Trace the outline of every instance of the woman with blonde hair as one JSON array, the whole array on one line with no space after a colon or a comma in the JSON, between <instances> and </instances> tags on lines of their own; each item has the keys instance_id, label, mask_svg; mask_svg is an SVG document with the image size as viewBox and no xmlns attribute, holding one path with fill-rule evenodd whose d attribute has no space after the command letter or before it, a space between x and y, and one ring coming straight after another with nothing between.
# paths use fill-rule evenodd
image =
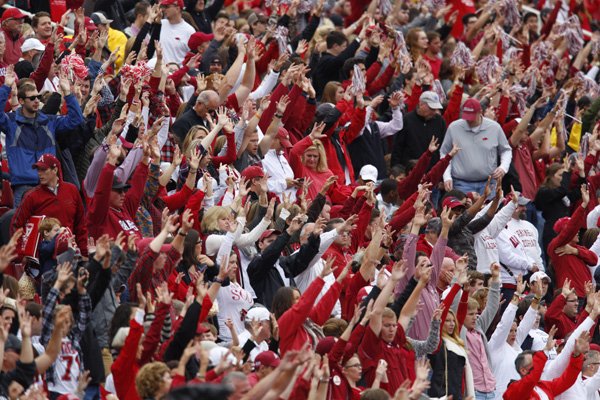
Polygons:
<instances>
[{"instance_id":1,"label":"woman with blonde hair","mask_svg":"<svg viewBox=\"0 0 600 400\"><path fill-rule=\"evenodd\" d=\"M431 386L428 393L432 397L439 397L452 395L454 399L461 400L463 397L475 395L473 378L471 367L469 363L465 344L460 337L460 333L461 325L457 319L456 314L451 310L449 310L442 328L441 341L440 346L437 352L429 356L432 368Z\"/></svg>"},{"instance_id":2,"label":"woman with blonde hair","mask_svg":"<svg viewBox=\"0 0 600 400\"><path fill-rule=\"evenodd\" d=\"M413 63L419 60L424 54L428 47L429 42L427 36L425 32L422 28L413 28L408 31L406 37L406 43L409 49Z\"/></svg>"},{"instance_id":3,"label":"woman with blonde hair","mask_svg":"<svg viewBox=\"0 0 600 400\"><path fill-rule=\"evenodd\" d=\"M332 172L329 168L327 162L327 158L323 144L319 138L326 137L321 134L325 126L324 124L315 125L311 133L293 146L289 154L289 162L295 177L310 180L311 185L308 185L308 190L307 201L311 201L314 199L329 177L333 176Z\"/></svg>"},{"instance_id":4,"label":"woman with blonde hair","mask_svg":"<svg viewBox=\"0 0 600 400\"><path fill-rule=\"evenodd\" d=\"M171 387L172 379L170 370L166 364L162 362L155 362L144 365L139 371L135 380L135 384L139 397L143 399L148 399L157 400L164 399Z\"/></svg>"},{"instance_id":5,"label":"woman with blonde hair","mask_svg":"<svg viewBox=\"0 0 600 400\"><path fill-rule=\"evenodd\" d=\"M323 93L321 100L321 103L327 103L336 104L343 99L344 91L341 83L336 81L330 81L325 85Z\"/></svg>"}]
</instances>

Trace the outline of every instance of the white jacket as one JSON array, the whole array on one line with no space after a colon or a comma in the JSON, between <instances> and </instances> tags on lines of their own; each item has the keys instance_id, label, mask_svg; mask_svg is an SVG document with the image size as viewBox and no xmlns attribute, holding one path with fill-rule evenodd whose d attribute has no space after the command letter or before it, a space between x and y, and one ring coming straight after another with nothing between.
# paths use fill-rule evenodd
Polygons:
<instances>
[{"instance_id":1,"label":"white jacket","mask_svg":"<svg viewBox=\"0 0 600 400\"><path fill-rule=\"evenodd\" d=\"M537 229L533 225L527 221L511 218L497 238L500 262L511 270L515 277L520 274L526 275L533 265L537 266L539 270L544 271L544 265L541 256L541 249L539 245ZM508 274L504 268L501 268L502 283L507 283L516 284L515 279Z\"/></svg>"},{"instance_id":2,"label":"white jacket","mask_svg":"<svg viewBox=\"0 0 600 400\"><path fill-rule=\"evenodd\" d=\"M496 239L510 219L516 207L512 201L498 211L494 216L490 223L482 230L474 235L474 247L477 257L477 271L484 273L489 273L491 264L499 262L498 245L497 247ZM479 212L474 219L479 218L486 213L491 205L491 202Z\"/></svg>"},{"instance_id":3,"label":"white jacket","mask_svg":"<svg viewBox=\"0 0 600 400\"><path fill-rule=\"evenodd\" d=\"M582 377L582 373L579 374L574 384L569 389L558 396L556 400L600 400L600 396L598 392L600 388L600 371L585 380Z\"/></svg>"}]
</instances>

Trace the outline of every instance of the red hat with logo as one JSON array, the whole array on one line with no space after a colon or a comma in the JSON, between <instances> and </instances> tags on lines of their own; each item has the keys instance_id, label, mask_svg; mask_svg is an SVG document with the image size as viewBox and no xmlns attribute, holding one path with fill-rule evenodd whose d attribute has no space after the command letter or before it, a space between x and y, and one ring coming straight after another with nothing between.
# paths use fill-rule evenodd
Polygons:
<instances>
[{"instance_id":1,"label":"red hat with logo","mask_svg":"<svg viewBox=\"0 0 600 400\"><path fill-rule=\"evenodd\" d=\"M256 356L254 360L254 364L255 370L262 366L277 368L280 364L280 359L277 354L272 351L263 351Z\"/></svg>"},{"instance_id":2,"label":"red hat with logo","mask_svg":"<svg viewBox=\"0 0 600 400\"><path fill-rule=\"evenodd\" d=\"M459 207L465 207L463 203L455 197L453 196L449 196L444 199L441 206L446 207L453 209Z\"/></svg>"},{"instance_id":3,"label":"red hat with logo","mask_svg":"<svg viewBox=\"0 0 600 400\"><path fill-rule=\"evenodd\" d=\"M202 32L197 32L193 34L189 38L188 42L188 46L192 51L197 49L202 43L209 42L214 38L214 34L209 34Z\"/></svg>"},{"instance_id":4,"label":"red hat with logo","mask_svg":"<svg viewBox=\"0 0 600 400\"><path fill-rule=\"evenodd\" d=\"M265 176L264 172L262 168L262 167L255 165L245 168L240 175L248 180L255 178L261 178Z\"/></svg>"},{"instance_id":5,"label":"red hat with logo","mask_svg":"<svg viewBox=\"0 0 600 400\"><path fill-rule=\"evenodd\" d=\"M90 17L85 17L84 22L86 30L90 31L94 31L98 28Z\"/></svg>"},{"instance_id":6,"label":"red hat with logo","mask_svg":"<svg viewBox=\"0 0 600 400\"><path fill-rule=\"evenodd\" d=\"M467 121L471 122L476 120L477 116L481 111L481 105L479 101L473 98L469 98L471 99L466 100L462 108L462 113L461 118Z\"/></svg>"},{"instance_id":7,"label":"red hat with logo","mask_svg":"<svg viewBox=\"0 0 600 400\"><path fill-rule=\"evenodd\" d=\"M272 235L277 234L275 235L280 235L282 232L278 230L268 229L269 230L265 230L261 235L258 241L259 242L271 236Z\"/></svg>"},{"instance_id":8,"label":"red hat with logo","mask_svg":"<svg viewBox=\"0 0 600 400\"><path fill-rule=\"evenodd\" d=\"M289 138L289 132L283 127L279 127L278 130L276 137L279 141L283 148L292 148L293 146L290 141Z\"/></svg>"},{"instance_id":9,"label":"red hat with logo","mask_svg":"<svg viewBox=\"0 0 600 400\"><path fill-rule=\"evenodd\" d=\"M160 2L160 6L163 6L176 5L183 9L184 8L184 4L183 0L161 0Z\"/></svg>"},{"instance_id":10,"label":"red hat with logo","mask_svg":"<svg viewBox=\"0 0 600 400\"><path fill-rule=\"evenodd\" d=\"M2 14L1 21L2 22L6 21L10 19L23 19L27 16L23 13L22 13L20 9L14 7L10 7L12 8L5 9L4 13Z\"/></svg>"},{"instance_id":11,"label":"red hat with logo","mask_svg":"<svg viewBox=\"0 0 600 400\"><path fill-rule=\"evenodd\" d=\"M46 170L51 168L58 167L60 164L59 160L53 155L51 154L43 154L38 160L37 162L33 164L32 169L39 169Z\"/></svg>"}]
</instances>

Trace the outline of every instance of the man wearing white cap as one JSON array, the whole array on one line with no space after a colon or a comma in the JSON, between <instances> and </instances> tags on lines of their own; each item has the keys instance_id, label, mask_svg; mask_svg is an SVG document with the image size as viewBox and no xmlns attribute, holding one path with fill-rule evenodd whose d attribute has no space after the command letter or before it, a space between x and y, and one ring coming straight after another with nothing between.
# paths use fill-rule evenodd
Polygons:
<instances>
[{"instance_id":1,"label":"man wearing white cap","mask_svg":"<svg viewBox=\"0 0 600 400\"><path fill-rule=\"evenodd\" d=\"M238 334L239 340L239 345L246 350L247 353L249 349L249 360L254 362L254 358L259 354L270 349L267 340L271 338L272 333L271 318L271 313L264 307L260 306L256 306L247 311L244 321L246 330ZM256 330L253 329L253 323L256 327Z\"/></svg>"},{"instance_id":2,"label":"man wearing white cap","mask_svg":"<svg viewBox=\"0 0 600 400\"><path fill-rule=\"evenodd\" d=\"M39 62L39 57L45 49L45 47L37 38L27 38L21 46L22 56L19 61L15 66L15 71L19 79L30 77Z\"/></svg>"},{"instance_id":3,"label":"man wearing white cap","mask_svg":"<svg viewBox=\"0 0 600 400\"><path fill-rule=\"evenodd\" d=\"M534 225L525 220L526 216L526 206L530 200L524 197L519 192L517 206L511 218L505 227L496 239L498 246L498 250L500 263L504 266L501 270L501 274L503 285L503 289L511 288L515 288L516 282L515 277L521 274L524 276L530 272L545 271L544 266L541 256L541 249L538 240L538 232Z\"/></svg>"},{"instance_id":4,"label":"man wearing white cap","mask_svg":"<svg viewBox=\"0 0 600 400\"><path fill-rule=\"evenodd\" d=\"M438 139L438 143L442 143L444 139L446 130L446 124L440 113L443 107L437 94L431 91L426 91L421 94L417 108L403 116L403 127L395 136L394 147L392 151L391 162L391 166L400 165L408 165L409 161L418 159L422 154L426 152L430 144L431 140L434 136ZM439 154L434 154L432 158L428 169L436 163L439 159Z\"/></svg>"}]
</instances>

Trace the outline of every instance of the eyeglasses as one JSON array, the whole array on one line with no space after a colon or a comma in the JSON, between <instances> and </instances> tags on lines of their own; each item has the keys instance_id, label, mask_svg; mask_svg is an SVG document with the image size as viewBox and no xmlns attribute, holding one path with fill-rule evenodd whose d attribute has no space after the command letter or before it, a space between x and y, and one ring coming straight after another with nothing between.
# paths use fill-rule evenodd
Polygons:
<instances>
[{"instance_id":1,"label":"eyeglasses","mask_svg":"<svg viewBox=\"0 0 600 400\"><path fill-rule=\"evenodd\" d=\"M356 363L354 364L346 365L345 368L362 368L362 365L360 363Z\"/></svg>"},{"instance_id":2,"label":"eyeglasses","mask_svg":"<svg viewBox=\"0 0 600 400\"><path fill-rule=\"evenodd\" d=\"M42 96L40 95L35 95L31 96L24 96L20 98L25 99L27 99L31 101L35 101L36 99L40 101L42 100Z\"/></svg>"}]
</instances>

